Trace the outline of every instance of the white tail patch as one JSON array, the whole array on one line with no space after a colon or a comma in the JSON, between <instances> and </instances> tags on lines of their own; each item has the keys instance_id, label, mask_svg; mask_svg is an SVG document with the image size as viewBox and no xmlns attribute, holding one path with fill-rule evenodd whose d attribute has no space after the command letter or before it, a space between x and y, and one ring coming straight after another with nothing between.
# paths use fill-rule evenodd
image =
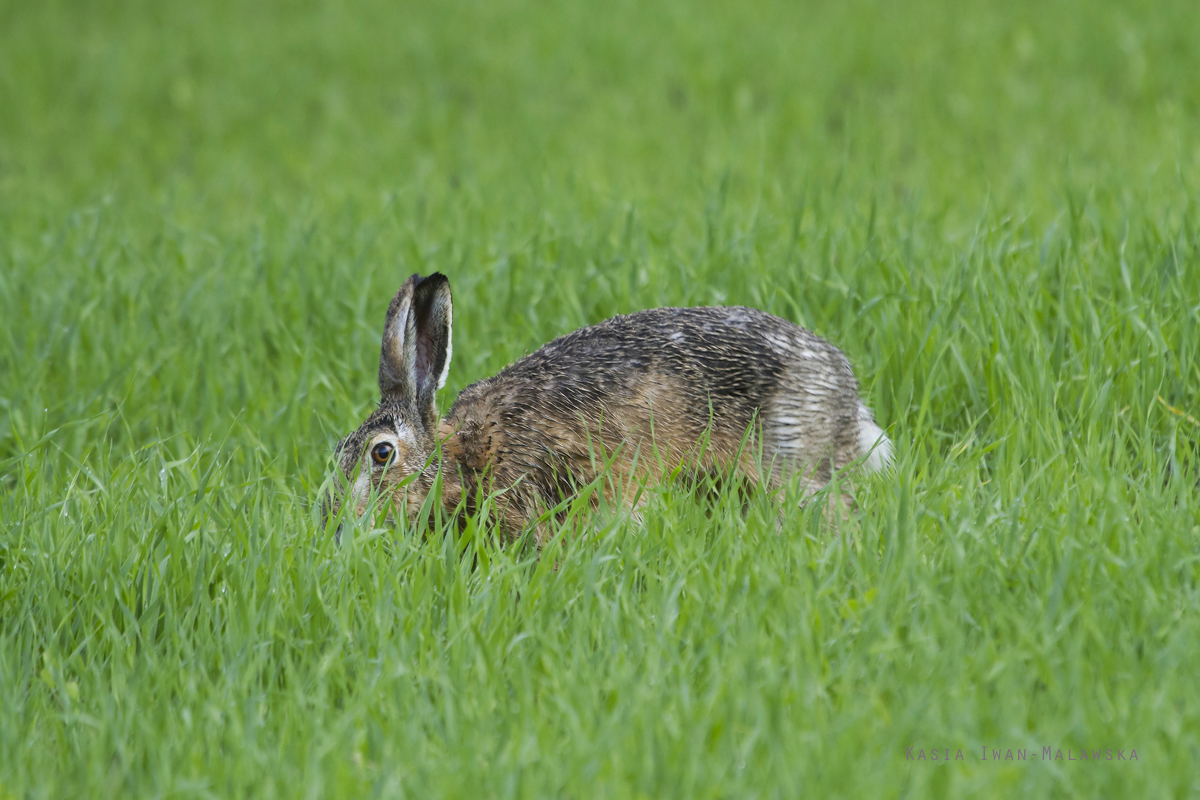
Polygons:
<instances>
[{"instance_id":1,"label":"white tail patch","mask_svg":"<svg viewBox=\"0 0 1200 800\"><path fill-rule=\"evenodd\" d=\"M893 462L893 447L890 440L883 431L875 422L869 409L860 403L858 418L858 441L860 456L866 456L865 469L869 472L880 472L890 467Z\"/></svg>"}]
</instances>

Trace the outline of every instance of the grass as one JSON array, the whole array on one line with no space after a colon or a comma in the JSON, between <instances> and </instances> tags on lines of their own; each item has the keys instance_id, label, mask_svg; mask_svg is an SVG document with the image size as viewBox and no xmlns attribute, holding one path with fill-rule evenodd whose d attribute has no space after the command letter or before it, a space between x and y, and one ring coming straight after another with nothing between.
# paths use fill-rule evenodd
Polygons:
<instances>
[{"instance_id":1,"label":"grass","mask_svg":"<svg viewBox=\"0 0 1200 800\"><path fill-rule=\"evenodd\" d=\"M1188 1L773 4L282 3L0 3L0 797L653 797L1196 796L1200 733L1200 195L1200 15ZM619 312L666 304L751 303L811 327L845 349L899 454L895 474L860 489L856 540L832 536L812 510L789 511L781 531L765 498L699 504L678 488L654 491L642 526L609 525L535 554L498 547L485 526L454 534L367 527L335 544L311 514L333 441L371 409L382 312L405 275L439 269L455 286L455 358L443 401L553 336ZM1114 761L1067 761L1083 748L1114 749Z\"/></svg>"}]
</instances>

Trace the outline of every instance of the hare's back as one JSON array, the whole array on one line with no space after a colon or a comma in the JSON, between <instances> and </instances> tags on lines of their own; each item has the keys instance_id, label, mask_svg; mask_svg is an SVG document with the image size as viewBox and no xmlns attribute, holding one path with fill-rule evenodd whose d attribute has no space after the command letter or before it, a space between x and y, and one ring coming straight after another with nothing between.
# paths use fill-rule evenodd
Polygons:
<instances>
[{"instance_id":1,"label":"hare's back","mask_svg":"<svg viewBox=\"0 0 1200 800\"><path fill-rule=\"evenodd\" d=\"M467 387L450 413L483 403L507 425L534 426L549 418L595 421L602 415L619 430L639 425L649 420L689 422L688 429L712 423L744 432L756 416L769 412L779 395L808 395L809 406L850 396L857 402L857 387L848 362L837 348L801 327L762 311L744 307L658 308L617 317L564 335L508 366L496 376Z\"/></svg>"}]
</instances>

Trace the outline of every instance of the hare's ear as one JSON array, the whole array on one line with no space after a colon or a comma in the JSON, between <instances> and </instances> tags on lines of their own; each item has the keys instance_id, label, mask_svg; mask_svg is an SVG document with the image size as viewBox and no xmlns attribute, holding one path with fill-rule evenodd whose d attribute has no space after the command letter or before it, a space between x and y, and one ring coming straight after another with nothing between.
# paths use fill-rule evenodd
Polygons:
<instances>
[{"instance_id":1,"label":"hare's ear","mask_svg":"<svg viewBox=\"0 0 1200 800\"><path fill-rule=\"evenodd\" d=\"M413 405L429 425L436 425L435 393L445 384L451 357L452 300L448 279L439 272L424 278L414 275L401 287L389 306L384 330L379 371L379 385L382 399Z\"/></svg>"},{"instance_id":2,"label":"hare's ear","mask_svg":"<svg viewBox=\"0 0 1200 800\"><path fill-rule=\"evenodd\" d=\"M443 387L447 379L452 353L452 298L448 278L440 273L434 273L416 283L412 308L412 314L415 320L416 334L416 402L420 412L432 411L436 424L436 413L434 403L436 392Z\"/></svg>"}]
</instances>

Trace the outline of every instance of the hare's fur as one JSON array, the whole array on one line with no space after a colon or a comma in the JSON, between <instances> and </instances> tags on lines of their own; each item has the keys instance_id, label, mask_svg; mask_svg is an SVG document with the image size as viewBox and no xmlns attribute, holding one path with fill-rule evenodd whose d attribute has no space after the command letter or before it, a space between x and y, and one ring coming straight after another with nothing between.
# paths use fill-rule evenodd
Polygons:
<instances>
[{"instance_id":1,"label":"hare's fur","mask_svg":"<svg viewBox=\"0 0 1200 800\"><path fill-rule=\"evenodd\" d=\"M798 473L807 492L819 491L836 473L861 458L866 471L883 470L891 461L891 444L860 399L850 363L836 347L799 326L756 309L741 307L660 308L619 316L561 337L465 389L441 420L434 404L434 392L444 384L450 361L452 312L448 280L438 273L423 279L415 275L402 286L388 309L380 367L381 404L355 432L339 443L339 463L357 512L363 513L373 489L412 517L442 474L441 502L446 509L472 514L480 497L498 491L495 507L501 526L513 536L607 468L610 489L684 470L691 474L736 472L746 481L775 487ZM370 455L381 443L394 447L389 463L377 465ZM621 492L621 501L629 505L636 492Z\"/></svg>"}]
</instances>

